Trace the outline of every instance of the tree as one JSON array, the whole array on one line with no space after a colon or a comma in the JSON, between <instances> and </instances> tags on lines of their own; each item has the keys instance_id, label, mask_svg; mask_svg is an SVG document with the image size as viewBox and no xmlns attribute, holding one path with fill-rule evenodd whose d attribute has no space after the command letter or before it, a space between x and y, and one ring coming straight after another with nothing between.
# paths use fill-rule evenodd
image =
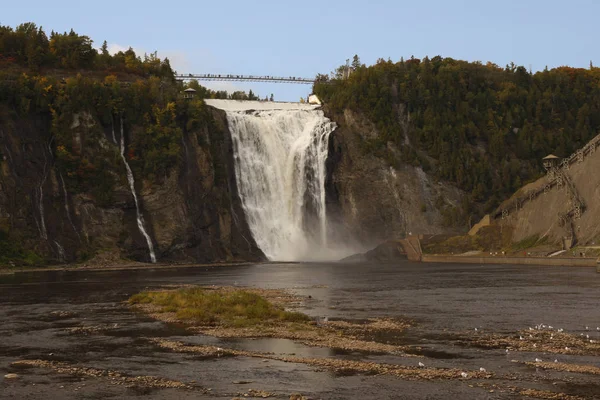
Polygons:
<instances>
[{"instance_id":1,"label":"tree","mask_svg":"<svg viewBox=\"0 0 600 400\"><path fill-rule=\"evenodd\" d=\"M361 63L359 58L358 55L355 54L353 58L351 66L354 71L358 70L361 66Z\"/></svg>"}]
</instances>

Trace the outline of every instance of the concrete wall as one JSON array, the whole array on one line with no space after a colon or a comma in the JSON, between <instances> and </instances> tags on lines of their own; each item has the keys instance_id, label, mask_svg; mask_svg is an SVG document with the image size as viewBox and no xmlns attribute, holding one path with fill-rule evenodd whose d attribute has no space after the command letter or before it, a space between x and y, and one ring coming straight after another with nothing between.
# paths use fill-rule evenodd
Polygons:
<instances>
[{"instance_id":1,"label":"concrete wall","mask_svg":"<svg viewBox=\"0 0 600 400\"><path fill-rule=\"evenodd\" d=\"M421 259L422 262L457 263L482 264L505 264L559 266L588 267L597 267L597 260L594 258L559 258L537 257L483 257L461 256L431 255L422 254Z\"/></svg>"}]
</instances>

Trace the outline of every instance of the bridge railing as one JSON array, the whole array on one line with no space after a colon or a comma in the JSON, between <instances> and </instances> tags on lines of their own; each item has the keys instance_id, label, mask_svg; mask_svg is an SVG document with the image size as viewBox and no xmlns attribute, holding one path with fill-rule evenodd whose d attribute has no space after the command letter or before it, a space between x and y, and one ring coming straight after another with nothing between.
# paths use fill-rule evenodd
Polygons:
<instances>
[{"instance_id":1,"label":"bridge railing","mask_svg":"<svg viewBox=\"0 0 600 400\"><path fill-rule=\"evenodd\" d=\"M301 84L313 84L316 79L299 77L261 76L248 75L226 74L178 74L174 76L178 80L194 80L217 81L243 81L266 82L294 83Z\"/></svg>"}]
</instances>

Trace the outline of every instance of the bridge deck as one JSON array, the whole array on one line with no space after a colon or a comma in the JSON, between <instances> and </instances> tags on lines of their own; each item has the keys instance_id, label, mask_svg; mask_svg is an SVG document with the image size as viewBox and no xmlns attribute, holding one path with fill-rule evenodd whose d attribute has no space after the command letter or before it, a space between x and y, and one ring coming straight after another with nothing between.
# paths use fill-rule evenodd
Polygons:
<instances>
[{"instance_id":1,"label":"bridge deck","mask_svg":"<svg viewBox=\"0 0 600 400\"><path fill-rule=\"evenodd\" d=\"M261 82L285 83L306 84L312 84L316 81L314 79L297 77L286 77L264 76L241 75L225 74L178 74L174 76L178 80L192 80L215 81L238 81Z\"/></svg>"}]
</instances>

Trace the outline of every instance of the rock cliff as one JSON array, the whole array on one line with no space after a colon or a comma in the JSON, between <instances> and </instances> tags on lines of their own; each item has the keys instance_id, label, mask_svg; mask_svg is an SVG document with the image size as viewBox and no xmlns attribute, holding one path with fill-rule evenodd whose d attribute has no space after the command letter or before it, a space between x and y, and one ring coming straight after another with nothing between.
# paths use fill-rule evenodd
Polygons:
<instances>
[{"instance_id":1,"label":"rock cliff","mask_svg":"<svg viewBox=\"0 0 600 400\"><path fill-rule=\"evenodd\" d=\"M364 150L368 140L375 138L379 134L376 128L363 117L346 109L343 114L334 114L325 107L326 115L338 124L337 129L331 134L327 170L328 215L341 230L347 232L347 240L354 240L357 248L369 249L386 240L403 237L410 233L427 233L432 234L457 232L451 224L444 223L443 210L455 209L460 206L464 193L451 185L433 180L422 168L395 162L396 168L390 166L386 160ZM396 153L397 158L402 157L390 142L388 146L391 153Z\"/></svg>"},{"instance_id":2,"label":"rock cliff","mask_svg":"<svg viewBox=\"0 0 600 400\"><path fill-rule=\"evenodd\" d=\"M8 110L0 110L0 229L21 247L32 250L51 262L70 262L85 259L102 252L117 254L122 258L148 262L148 247L137 226L135 205L125 177L124 165L118 161L118 147L112 139L114 134L112 126L103 126L100 120L91 114L76 114L68 134L75 145L84 143L98 157L104 158L108 174L114 176L116 185L105 194L99 187L88 190L76 190L68 185L69 179L55 167L56 146L53 142L50 118L35 116L16 117ZM136 178L136 187L141 207L159 262L179 261L198 262L249 260L263 260L264 256L253 240L248 228L237 192L233 163L231 138L228 133L225 116L222 112L209 108L211 123L201 125L192 130L183 130L179 165L163 178L155 180ZM126 125L126 141L137 127Z\"/></svg>"}]
</instances>

